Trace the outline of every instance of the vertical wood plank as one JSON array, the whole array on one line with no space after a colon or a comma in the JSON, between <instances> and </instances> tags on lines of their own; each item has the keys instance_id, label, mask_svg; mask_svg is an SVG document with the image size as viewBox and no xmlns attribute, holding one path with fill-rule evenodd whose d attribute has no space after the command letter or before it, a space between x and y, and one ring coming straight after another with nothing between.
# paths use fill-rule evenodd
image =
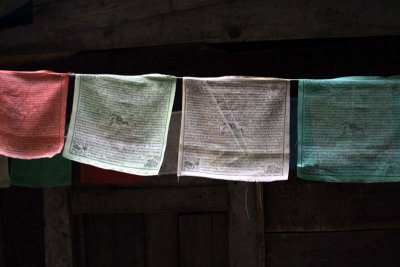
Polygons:
<instances>
[{"instance_id":1,"label":"vertical wood plank","mask_svg":"<svg viewBox=\"0 0 400 267\"><path fill-rule=\"evenodd\" d=\"M7 266L5 265L4 252L4 248L3 231L3 225L2 221L3 213L2 206L0 205L0 266ZM0 203L2 202L2 193L0 190Z\"/></svg>"},{"instance_id":2,"label":"vertical wood plank","mask_svg":"<svg viewBox=\"0 0 400 267\"><path fill-rule=\"evenodd\" d=\"M3 229L1 228L0 229L0 266L5 266L5 261L3 251L3 246L4 248L3 243L4 245L3 241L4 242L2 237L2 233ZM1 226L1 222L0 221L0 226Z\"/></svg>"},{"instance_id":3,"label":"vertical wood plank","mask_svg":"<svg viewBox=\"0 0 400 267\"><path fill-rule=\"evenodd\" d=\"M166 267L177 267L179 263L178 254L179 256L178 245L178 215L174 213L155 213L146 215L146 267L157 267L161 266Z\"/></svg>"},{"instance_id":4,"label":"vertical wood plank","mask_svg":"<svg viewBox=\"0 0 400 267\"><path fill-rule=\"evenodd\" d=\"M229 240L228 242L229 232L229 217L227 213L216 213L212 215L212 261L214 267L229 267L229 257L228 248Z\"/></svg>"},{"instance_id":5,"label":"vertical wood plank","mask_svg":"<svg viewBox=\"0 0 400 267\"><path fill-rule=\"evenodd\" d=\"M35 189L27 188L13 187L4 190L2 200L0 204L2 209L3 236L4 246L4 258L6 266L45 266L45 247L43 203L43 193L42 189Z\"/></svg>"},{"instance_id":6,"label":"vertical wood plank","mask_svg":"<svg viewBox=\"0 0 400 267\"><path fill-rule=\"evenodd\" d=\"M46 266L51 267L72 267L73 258L72 257L72 244L71 225L69 207L69 192L68 188L63 187L59 188L43 189L43 210L45 225L44 231L45 241L45 254Z\"/></svg>"},{"instance_id":7,"label":"vertical wood plank","mask_svg":"<svg viewBox=\"0 0 400 267\"><path fill-rule=\"evenodd\" d=\"M259 246L263 244L258 244L258 231L257 195L256 183L236 182L232 182L228 185L230 201L230 209L229 213L230 217L229 222L229 259L230 267L253 267L255 266L264 267L261 259L263 255L259 255Z\"/></svg>"},{"instance_id":8,"label":"vertical wood plank","mask_svg":"<svg viewBox=\"0 0 400 267\"><path fill-rule=\"evenodd\" d=\"M265 259L266 255L265 240L264 216L264 198L263 183L256 183L256 205L257 227L257 236L258 258L258 263L260 267L265 267L266 265Z\"/></svg>"},{"instance_id":9,"label":"vertical wood plank","mask_svg":"<svg viewBox=\"0 0 400 267\"><path fill-rule=\"evenodd\" d=\"M212 215L208 214L182 215L179 218L180 246L180 266L185 267L212 267L212 235L211 237L212 229Z\"/></svg>"},{"instance_id":10,"label":"vertical wood plank","mask_svg":"<svg viewBox=\"0 0 400 267\"><path fill-rule=\"evenodd\" d=\"M86 234L87 238L86 240L87 262L87 267L105 267L114 266L114 252L115 246L114 219L113 215L85 215L86 223Z\"/></svg>"},{"instance_id":11,"label":"vertical wood plank","mask_svg":"<svg viewBox=\"0 0 400 267\"><path fill-rule=\"evenodd\" d=\"M400 230L379 230L375 229L370 231L318 232L306 233L302 232L290 233L271 233L267 234L267 257L268 267L315 267L319 266L328 267L370 267L393 266L400 266L399 248Z\"/></svg>"},{"instance_id":12,"label":"vertical wood plank","mask_svg":"<svg viewBox=\"0 0 400 267\"><path fill-rule=\"evenodd\" d=\"M75 227L73 233L74 231L74 240L75 240L74 244L75 244L73 249L74 255L74 261L76 265L73 266L86 267L87 267L86 248L86 232L85 215L76 215L75 218L74 225Z\"/></svg>"},{"instance_id":13,"label":"vertical wood plank","mask_svg":"<svg viewBox=\"0 0 400 267\"><path fill-rule=\"evenodd\" d=\"M111 266L126 267L130 266L145 267L145 233L143 215L139 214L126 214L106 215L96 214L96 215L86 215L86 235L87 267L107 267Z\"/></svg>"},{"instance_id":14,"label":"vertical wood plank","mask_svg":"<svg viewBox=\"0 0 400 267\"><path fill-rule=\"evenodd\" d=\"M140 214L119 214L115 216L115 242L114 247L116 256L113 266L124 267L145 267L145 234L144 215Z\"/></svg>"}]
</instances>

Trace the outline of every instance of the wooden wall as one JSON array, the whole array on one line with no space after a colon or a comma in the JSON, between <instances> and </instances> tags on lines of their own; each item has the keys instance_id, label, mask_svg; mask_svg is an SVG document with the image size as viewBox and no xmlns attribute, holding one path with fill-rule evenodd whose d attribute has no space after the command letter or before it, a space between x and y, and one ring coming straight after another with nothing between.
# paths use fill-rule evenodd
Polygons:
<instances>
[{"instance_id":1,"label":"wooden wall","mask_svg":"<svg viewBox=\"0 0 400 267\"><path fill-rule=\"evenodd\" d=\"M210 185L193 188L184 186L172 187L155 187L143 189L122 189L82 190L74 191L71 196L71 209L73 216L75 231L75 242L82 246L75 246L75 260L76 266L88 267L127 266L191 266L228 267L229 212L227 187Z\"/></svg>"},{"instance_id":2,"label":"wooden wall","mask_svg":"<svg viewBox=\"0 0 400 267\"><path fill-rule=\"evenodd\" d=\"M39 267L45 267L44 223L42 204L42 192L38 189L16 188L10 189L0 189L0 266L10 267L15 266L20 267L24 266Z\"/></svg>"},{"instance_id":3,"label":"wooden wall","mask_svg":"<svg viewBox=\"0 0 400 267\"><path fill-rule=\"evenodd\" d=\"M397 266L399 259L398 252L400 215L397 200L400 188L397 184L376 184L370 185L348 184L332 184L302 181L296 178L293 168L288 181L264 184L263 199L266 266L383 266ZM352 75L379 75L388 76L400 73L400 58L397 52L400 42L398 37L267 42L208 45L200 44L81 53L62 59L43 61L9 68L38 69L94 73L135 74L157 72L179 75L212 76L235 74L275 76L294 78L302 77L323 78ZM108 253L102 253L105 262L123 257L120 251L128 251L129 247L117 245L119 238L126 238L138 244L139 251L128 262L144 259L147 265L153 257L143 256L144 244L160 249L174 251L178 248L190 250L173 258L168 251L171 267L177 262L195 262L199 254L211 266L218 261L208 249L207 256L195 252L190 247L211 249L210 244L218 241L222 251L229 250L230 240L226 233L228 210L244 209L244 198L238 200L236 207L219 199L205 201L208 208L197 207L198 202L187 202L185 206L179 206L187 197L211 190L208 186L209 180L198 178L176 184L176 177L153 179L142 190L152 189L155 194L168 201L169 192L154 187L165 187L175 190L175 197L168 202L154 202L151 207L139 199L148 194L136 189L136 194L130 197L129 188L103 188L103 193L87 187L71 192L72 217L70 227L78 227L72 232L87 239L74 251L69 252L82 261L79 266L92 266L92 262L103 260L98 253L109 248ZM158 242L152 241L155 236L168 239L173 243L166 247L157 247ZM123 230L127 219L134 224L140 235L135 237L129 229ZM44 241L36 236L36 242L42 242L34 253L37 258L43 257ZM218 182L211 187L221 188L222 192L229 187L225 182ZM37 233L44 231L37 222L29 230ZM296 85L292 82L292 103L296 103ZM169 219L165 229L152 225ZM179 87L174 110L180 110ZM21 244L10 239L5 245L10 244L17 249ZM117 198L124 194L131 202L119 206L124 198ZM28 212L24 218L39 218L42 214L32 214ZM8 192L9 202L19 197ZM114 242L102 244L100 240L109 240L111 234ZM295 124L293 119L291 133L295 137ZM177 185L186 187L182 191L173 188ZM46 258L60 258L60 254L50 255ZM292 151L296 151L295 138L292 142ZM296 160L292 152L292 167ZM253 230L257 231L257 224L253 224ZM145 253L153 255L150 248ZM148 229L162 230L156 233ZM126 233L129 237L124 237L120 231ZM227 257L219 259L226 263ZM36 206L42 204L35 199ZM44 212L51 213L51 207ZM167 233L168 226L173 232ZM179 228L170 226L180 224ZM216 232L210 229L221 229Z\"/></svg>"},{"instance_id":4,"label":"wooden wall","mask_svg":"<svg viewBox=\"0 0 400 267\"><path fill-rule=\"evenodd\" d=\"M289 0L272 0L268 1L258 0L243 1L237 0L161 0L134 1L120 0L72 0L68 1L58 0L4 0L0 4L0 48L3 62L14 62L18 59L25 60L28 56L32 59L42 56L51 57L83 51L197 43L225 43L276 40L292 40L349 37L393 36L400 35L400 2L388 0L364 1L299 0L294 2Z\"/></svg>"},{"instance_id":5,"label":"wooden wall","mask_svg":"<svg viewBox=\"0 0 400 267\"><path fill-rule=\"evenodd\" d=\"M396 266L400 264L399 248L398 244L400 236L400 206L395 199L397 199L400 191L400 184L378 184L368 185L315 183L299 181L292 181L285 183L278 183L264 186L264 195L266 242L266 260L270 266Z\"/></svg>"},{"instance_id":6,"label":"wooden wall","mask_svg":"<svg viewBox=\"0 0 400 267\"><path fill-rule=\"evenodd\" d=\"M15 189L1 190L0 245L0 266L43 266L55 262L67 267L72 256L77 266L109 266L114 262L156 267L162 261L168 266L280 266L399 266L400 218L398 199L400 186L396 184L332 184L301 181L295 175L295 153L292 153L290 181L264 184L256 190L253 184L214 182L199 178L183 180L177 185L174 177L150 181L146 186L93 188L76 185L70 189L45 190L43 203L41 190ZM398 75L400 71L399 1L295 1L225 1L219 0L163 1L159 0L141 1L106 0L100 1L20 0L0 2L0 63L0 68L29 70L46 69L71 72L124 74L163 73L181 76L251 75L290 78L329 78L354 75ZM219 190L213 199L184 202L188 198ZM249 210L244 204L248 190L254 196L260 193L258 200ZM45 249L60 244L72 249L55 250ZM174 110L180 110L180 89L179 87ZM294 108L296 103L296 90L294 85L292 92ZM252 262L242 257L243 253L257 259ZM290 150L296 151L296 141L293 137ZM149 203L148 194L160 196ZM297 129L292 122L291 133L294 137ZM249 243L256 244L259 251L253 251ZM242 215L250 211L251 221ZM55 216L52 211L61 209L62 213ZM56 230L51 225L60 225Z\"/></svg>"}]
</instances>

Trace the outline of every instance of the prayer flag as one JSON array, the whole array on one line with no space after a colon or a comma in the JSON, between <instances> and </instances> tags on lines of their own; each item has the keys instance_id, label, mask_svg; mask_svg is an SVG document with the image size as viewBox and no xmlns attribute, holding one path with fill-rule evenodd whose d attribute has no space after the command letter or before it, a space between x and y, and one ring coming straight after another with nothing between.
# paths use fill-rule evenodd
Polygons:
<instances>
[{"instance_id":1,"label":"prayer flag","mask_svg":"<svg viewBox=\"0 0 400 267\"><path fill-rule=\"evenodd\" d=\"M62 157L60 153L58 155L52 158L29 160L11 159L10 170L10 177L11 185L19 186L45 188L48 187L64 186L71 185L72 167L72 162Z\"/></svg>"},{"instance_id":2,"label":"prayer flag","mask_svg":"<svg viewBox=\"0 0 400 267\"><path fill-rule=\"evenodd\" d=\"M52 157L61 151L64 143L64 133L67 95L69 75L45 71L30 72L0 71L0 154L10 157L24 159L31 159L48 157Z\"/></svg>"},{"instance_id":3,"label":"prayer flag","mask_svg":"<svg viewBox=\"0 0 400 267\"><path fill-rule=\"evenodd\" d=\"M72 115L65 148L63 153L64 157L83 163L106 169L140 175L157 175L163 162L169 125L175 93L176 77L154 74L139 76L95 75L85 75L77 74L75 78L75 89Z\"/></svg>"},{"instance_id":4,"label":"prayer flag","mask_svg":"<svg viewBox=\"0 0 400 267\"><path fill-rule=\"evenodd\" d=\"M89 165L84 164L80 164L80 182L86 184L139 184L143 181L143 177L127 173L119 172L111 170L104 169Z\"/></svg>"},{"instance_id":5,"label":"prayer flag","mask_svg":"<svg viewBox=\"0 0 400 267\"><path fill-rule=\"evenodd\" d=\"M5 188L10 186L9 176L8 163L8 158L3 156L0 156L0 188Z\"/></svg>"},{"instance_id":6,"label":"prayer flag","mask_svg":"<svg viewBox=\"0 0 400 267\"><path fill-rule=\"evenodd\" d=\"M366 77L349 77L327 80L300 80L299 84L298 105L298 176L305 179L332 182L358 182L362 183L375 182L391 182L400 181L400 80L392 78Z\"/></svg>"},{"instance_id":7,"label":"prayer flag","mask_svg":"<svg viewBox=\"0 0 400 267\"><path fill-rule=\"evenodd\" d=\"M183 78L183 107L178 166L178 175L198 176L218 179L252 181L267 181L284 180L288 179L289 149L289 132L290 82L286 80L271 78L224 77L220 78Z\"/></svg>"}]
</instances>

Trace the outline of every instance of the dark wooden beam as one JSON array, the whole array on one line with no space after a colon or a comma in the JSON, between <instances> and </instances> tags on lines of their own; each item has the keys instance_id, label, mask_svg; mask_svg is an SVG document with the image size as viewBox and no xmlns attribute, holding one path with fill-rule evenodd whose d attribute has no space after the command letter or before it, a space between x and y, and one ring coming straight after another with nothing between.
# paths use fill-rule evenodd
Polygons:
<instances>
[{"instance_id":1,"label":"dark wooden beam","mask_svg":"<svg viewBox=\"0 0 400 267\"><path fill-rule=\"evenodd\" d=\"M259 209L262 208L258 203L262 200L258 194L258 192L263 193L257 187L256 183L238 182L231 182L228 187L229 189L229 201L230 205L229 218L229 259L230 267L265 267L265 262L264 258L265 252L263 227L259 227L259 223L263 220L259 217L263 214Z\"/></svg>"},{"instance_id":2,"label":"dark wooden beam","mask_svg":"<svg viewBox=\"0 0 400 267\"><path fill-rule=\"evenodd\" d=\"M1 55L0 68L5 69L19 69L26 70L49 69L54 71L84 73L108 73L124 75L131 75L147 73L164 73L181 76L195 76L204 77L230 75L240 75L263 76L290 78L328 78L357 75L381 75L386 76L395 75L400 72L400 57L397 50L400 45L400 37L378 37L376 38L356 38L285 41L207 45L196 44L160 47L138 48L81 53L76 55L60 54L53 54L54 58L37 56L27 57L20 57ZM177 90L177 97L181 91Z\"/></svg>"},{"instance_id":3,"label":"dark wooden beam","mask_svg":"<svg viewBox=\"0 0 400 267\"><path fill-rule=\"evenodd\" d=\"M165 188L151 188L129 189L87 189L89 190L80 189L72 191L71 200L72 214L121 213L138 213L161 212L225 212L229 210L227 191L226 187L216 186L212 187L175 188L171 187Z\"/></svg>"},{"instance_id":4,"label":"dark wooden beam","mask_svg":"<svg viewBox=\"0 0 400 267\"><path fill-rule=\"evenodd\" d=\"M86 1L73 0L75 1L55 1L35 2L34 23L24 26L0 30L0 50L3 54L29 54L123 48L192 43L214 43L323 38L381 36L400 35L400 2L388 0L376 1L332 1L328 0L316 1L302 0L294 2L289 0L280 0L264 1L258 0L242 1L196 0L188 1L174 0L130 1L114 0L105 2L96 0Z\"/></svg>"},{"instance_id":5,"label":"dark wooden beam","mask_svg":"<svg viewBox=\"0 0 400 267\"><path fill-rule=\"evenodd\" d=\"M366 267L391 266L400 266L399 247L400 231L390 230L384 231L369 231L317 233L292 233L270 234L266 235L267 255L266 262L268 267L316 266Z\"/></svg>"},{"instance_id":6,"label":"dark wooden beam","mask_svg":"<svg viewBox=\"0 0 400 267\"><path fill-rule=\"evenodd\" d=\"M348 184L326 183L310 182L298 180L294 181L266 184L264 187L265 231L269 233L281 232L328 231L342 231L359 230L382 229L400 229L400 204L398 200L400 189L400 184L396 183L376 184Z\"/></svg>"}]
</instances>

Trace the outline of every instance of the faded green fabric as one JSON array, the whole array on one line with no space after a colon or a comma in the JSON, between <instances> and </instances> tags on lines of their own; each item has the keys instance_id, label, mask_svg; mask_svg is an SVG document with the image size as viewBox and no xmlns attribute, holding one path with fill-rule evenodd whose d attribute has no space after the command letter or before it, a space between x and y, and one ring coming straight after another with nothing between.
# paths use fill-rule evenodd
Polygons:
<instances>
[{"instance_id":1,"label":"faded green fabric","mask_svg":"<svg viewBox=\"0 0 400 267\"><path fill-rule=\"evenodd\" d=\"M76 74L73 106L70 125L63 154L65 158L101 168L145 176L158 174L163 161L167 142L167 137L176 88L176 78L172 76L153 74L134 76L106 75L92 75Z\"/></svg>"},{"instance_id":2,"label":"faded green fabric","mask_svg":"<svg viewBox=\"0 0 400 267\"><path fill-rule=\"evenodd\" d=\"M71 161L62 157L60 153L54 157L50 158L29 160L11 159L10 168L10 179L11 185L19 186L43 188L61 186L66 186L71 184L71 173L72 165Z\"/></svg>"},{"instance_id":3,"label":"faded green fabric","mask_svg":"<svg viewBox=\"0 0 400 267\"><path fill-rule=\"evenodd\" d=\"M9 174L8 165L8 158L0 155L0 188L6 188L10 186Z\"/></svg>"},{"instance_id":4,"label":"faded green fabric","mask_svg":"<svg viewBox=\"0 0 400 267\"><path fill-rule=\"evenodd\" d=\"M297 165L298 177L305 179L332 182L358 182L362 183L377 182L395 182L400 181L400 83L399 76L390 78L372 77L350 77L327 80L300 80L298 98L298 158Z\"/></svg>"}]
</instances>

